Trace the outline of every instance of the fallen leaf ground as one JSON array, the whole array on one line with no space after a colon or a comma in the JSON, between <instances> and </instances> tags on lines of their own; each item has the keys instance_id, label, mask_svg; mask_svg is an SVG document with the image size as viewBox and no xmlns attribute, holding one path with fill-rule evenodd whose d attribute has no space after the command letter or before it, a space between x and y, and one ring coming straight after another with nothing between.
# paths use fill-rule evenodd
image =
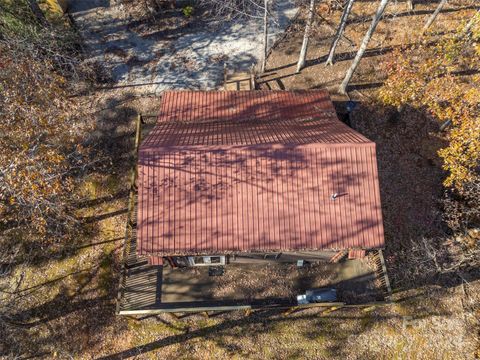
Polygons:
<instances>
[{"instance_id":1,"label":"fallen leaf ground","mask_svg":"<svg viewBox=\"0 0 480 360\"><path fill-rule=\"evenodd\" d=\"M124 91L101 91L89 102L101 125L96 138L112 154L113 162L109 170L92 175L79 189L85 200L77 213L92 220L92 233L67 250L53 254L43 262L18 266L10 280L16 283L21 279L16 307L23 324L17 328L18 340L17 344L2 344L3 349L10 348L14 353L49 358L112 358L158 359L163 358L206 359L213 358L285 359L289 358L320 359L342 358L347 359L382 358L415 359L473 359L479 356L480 281L474 280L467 284L454 280L450 286L439 286L435 278L407 278L413 273L408 262L408 245L423 236L432 236L443 231L439 216L438 200L442 193L442 173L436 153L443 140L435 135L435 126L414 108L399 112L379 107L374 94L384 78L379 66L387 53L365 57L353 82L352 97L361 102L353 115L353 126L377 143L387 246L386 254L397 302L390 306L363 310L345 309L327 314L311 309L284 316L281 312L263 311L249 315L237 311L209 317L196 314L178 318L168 314L143 318L119 317L114 316L121 248L124 232L126 197L135 117L138 112L153 113L158 109L159 98L139 97ZM293 26L286 38L273 50L268 63L270 87L287 89L327 87L334 90L349 64L348 55L331 67L326 67L319 61L327 52L332 30L319 25L309 53L307 67L301 74L293 74L302 34ZM420 4L414 14L406 14L406 5L400 2L388 9L392 17L380 25L370 47L388 49L416 36L416 32L435 4ZM436 26L439 31L448 31L473 10L465 9L442 13ZM357 43L368 25L361 23L347 28L347 35ZM357 16L374 11L373 2L356 3L353 11ZM451 1L449 8L468 7L467 2ZM341 14L337 11L327 16L329 21L336 22ZM354 50L343 43L338 53L347 53Z\"/></svg>"}]
</instances>

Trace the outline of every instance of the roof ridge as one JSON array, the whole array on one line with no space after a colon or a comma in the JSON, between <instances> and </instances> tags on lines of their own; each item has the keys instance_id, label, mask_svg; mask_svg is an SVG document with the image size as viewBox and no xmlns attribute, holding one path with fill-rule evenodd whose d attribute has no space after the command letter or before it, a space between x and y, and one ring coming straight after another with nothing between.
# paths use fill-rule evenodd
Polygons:
<instances>
[{"instance_id":1,"label":"roof ridge","mask_svg":"<svg viewBox=\"0 0 480 360\"><path fill-rule=\"evenodd\" d=\"M367 138L340 121L326 90L270 91L248 91L240 92L196 91L174 91L166 93L162 100L160 112L156 126L145 139L144 144L150 146L183 145L181 146L202 145L295 144L345 143L345 144L370 142Z\"/></svg>"},{"instance_id":2,"label":"roof ridge","mask_svg":"<svg viewBox=\"0 0 480 360\"><path fill-rule=\"evenodd\" d=\"M156 125L161 125L173 123L186 124L217 123L235 124L247 122L262 122L267 123L271 122L288 121L302 122L320 120L325 120L325 122L329 122L334 121L344 124L343 122L339 120L335 111L331 110L320 110L318 116L307 116L309 117L291 119L285 118L257 118L254 116L250 116L246 118L242 118L237 120L232 120L213 118L215 117L198 120L191 120L193 119L183 120L179 119L173 120L165 119L167 120L162 120L162 115L159 115ZM333 115L335 119L326 119L322 115Z\"/></svg>"},{"instance_id":3,"label":"roof ridge","mask_svg":"<svg viewBox=\"0 0 480 360\"><path fill-rule=\"evenodd\" d=\"M283 149L287 149L330 148L352 148L377 147L374 141L368 141L370 142L358 143L304 143L300 144L290 143L274 143L252 144L227 144L205 145L198 144L190 145L175 145L153 146L145 145L140 147L139 151L151 152L152 151L164 151L168 149L184 151L201 149L202 150L229 149L229 150L242 149L269 149L274 150Z\"/></svg>"}]
</instances>

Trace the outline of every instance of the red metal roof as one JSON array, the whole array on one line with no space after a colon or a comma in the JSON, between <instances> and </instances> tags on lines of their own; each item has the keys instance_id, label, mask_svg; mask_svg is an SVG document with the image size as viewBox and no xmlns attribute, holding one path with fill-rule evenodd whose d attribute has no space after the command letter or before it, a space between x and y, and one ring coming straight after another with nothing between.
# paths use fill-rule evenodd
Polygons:
<instances>
[{"instance_id":1,"label":"red metal roof","mask_svg":"<svg viewBox=\"0 0 480 360\"><path fill-rule=\"evenodd\" d=\"M158 124L141 145L144 150L149 147L168 146L221 145L294 144L325 143L369 143L369 140L338 120L335 110L327 92L320 90L291 92L281 91L218 91L202 92L198 91L176 92L167 92L163 97Z\"/></svg>"},{"instance_id":2,"label":"red metal roof","mask_svg":"<svg viewBox=\"0 0 480 360\"><path fill-rule=\"evenodd\" d=\"M339 121L326 91L315 90L298 92L266 91L216 92L167 92L163 97L158 124L142 144L139 154L139 174L138 251L142 254L170 255L226 253L231 252L380 248L384 246L383 229L375 149L375 144Z\"/></svg>"},{"instance_id":3,"label":"red metal roof","mask_svg":"<svg viewBox=\"0 0 480 360\"><path fill-rule=\"evenodd\" d=\"M149 265L152 266L163 266L163 257L159 256L148 256L147 259Z\"/></svg>"}]
</instances>

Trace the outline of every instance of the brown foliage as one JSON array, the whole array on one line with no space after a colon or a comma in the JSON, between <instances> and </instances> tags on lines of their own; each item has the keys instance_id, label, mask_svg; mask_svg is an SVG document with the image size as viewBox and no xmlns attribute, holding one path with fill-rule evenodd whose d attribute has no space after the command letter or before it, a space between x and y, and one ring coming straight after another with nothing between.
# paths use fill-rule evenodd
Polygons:
<instances>
[{"instance_id":1,"label":"brown foliage","mask_svg":"<svg viewBox=\"0 0 480 360\"><path fill-rule=\"evenodd\" d=\"M404 260L398 270L398 274L408 273L413 274L412 278L429 277L450 274L464 274L478 269L480 254L480 238L477 233L480 222L480 102L480 89L478 85L479 78L477 69L480 64L480 24L473 18L470 27L461 27L454 33L438 40L430 34L421 44L395 51L385 65L388 76L384 86L380 91L380 98L384 104L397 107L399 110L410 107L424 113L426 117L438 123L446 132L435 135L446 139L446 146L436 152L442 161L442 168L447 171L443 184L445 189L444 193L442 215L443 220L455 235L443 234L424 236L411 242L409 249L402 253Z\"/></svg>"},{"instance_id":2,"label":"brown foliage","mask_svg":"<svg viewBox=\"0 0 480 360\"><path fill-rule=\"evenodd\" d=\"M69 210L76 178L88 164L88 149L83 145L88 128L87 118L71 95L82 80L83 75L73 39L70 35L57 36L57 33L65 33L66 29L44 28L26 15L25 4L21 2L10 8L9 17L4 14L0 18L0 87L2 95L0 99L0 111L2 118L0 125L0 197L0 240L5 244L11 239L33 240L40 243L58 241L70 236L68 229L75 225L76 221Z\"/></svg>"}]
</instances>

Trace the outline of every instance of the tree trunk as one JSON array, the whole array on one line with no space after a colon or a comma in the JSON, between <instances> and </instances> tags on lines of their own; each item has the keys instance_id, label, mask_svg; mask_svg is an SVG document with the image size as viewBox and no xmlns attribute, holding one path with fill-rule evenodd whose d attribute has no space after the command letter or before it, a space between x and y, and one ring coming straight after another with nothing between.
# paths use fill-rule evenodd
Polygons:
<instances>
[{"instance_id":1,"label":"tree trunk","mask_svg":"<svg viewBox=\"0 0 480 360\"><path fill-rule=\"evenodd\" d=\"M346 94L346 89L359 63L365 52L369 42L380 20L389 1L390 0L381 0L378 8L372 20L372 22L367 32L364 37L354 60L351 66L347 72L345 77L339 88L339 92L342 94Z\"/></svg>"},{"instance_id":2,"label":"tree trunk","mask_svg":"<svg viewBox=\"0 0 480 360\"><path fill-rule=\"evenodd\" d=\"M305 28L304 36L302 46L300 53L296 71L299 72L305 65L308 45L313 19L315 7L315 0L310 0L309 12L306 25Z\"/></svg>"},{"instance_id":3,"label":"tree trunk","mask_svg":"<svg viewBox=\"0 0 480 360\"><path fill-rule=\"evenodd\" d=\"M413 11L414 9L414 0L407 0L407 6L409 11Z\"/></svg>"},{"instance_id":4,"label":"tree trunk","mask_svg":"<svg viewBox=\"0 0 480 360\"><path fill-rule=\"evenodd\" d=\"M48 21L47 21L43 12L40 8L36 0L28 0L29 6L32 12L35 16L41 25L46 26L48 26Z\"/></svg>"},{"instance_id":5,"label":"tree trunk","mask_svg":"<svg viewBox=\"0 0 480 360\"><path fill-rule=\"evenodd\" d=\"M341 18L340 23L336 32L335 37L330 49L328 58L326 62L326 65L333 65L333 59L335 52L337 46L340 39L343 34L347 21L349 14L352 8L353 4L355 0L348 0L348 3L347 3Z\"/></svg>"},{"instance_id":6,"label":"tree trunk","mask_svg":"<svg viewBox=\"0 0 480 360\"><path fill-rule=\"evenodd\" d=\"M262 65L261 70L262 73L264 73L266 68L266 64L268 52L268 0L264 0L264 40L263 38L264 44L264 53Z\"/></svg>"},{"instance_id":7,"label":"tree trunk","mask_svg":"<svg viewBox=\"0 0 480 360\"><path fill-rule=\"evenodd\" d=\"M443 8L447 2L449 0L441 0L441 1L434 12L431 16L426 23L423 28L423 32L424 32L430 27L437 17L440 12Z\"/></svg>"}]
</instances>

